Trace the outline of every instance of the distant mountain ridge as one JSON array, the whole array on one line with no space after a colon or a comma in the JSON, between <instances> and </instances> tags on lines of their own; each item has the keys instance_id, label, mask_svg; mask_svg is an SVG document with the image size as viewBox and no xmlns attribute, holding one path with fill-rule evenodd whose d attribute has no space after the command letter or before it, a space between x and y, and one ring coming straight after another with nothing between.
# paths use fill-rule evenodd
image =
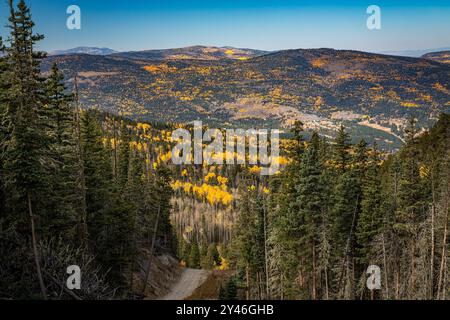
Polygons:
<instances>
[{"instance_id":1,"label":"distant mountain ridge","mask_svg":"<svg viewBox=\"0 0 450 320\"><path fill-rule=\"evenodd\" d=\"M170 60L190 59L203 60L214 60L221 59L242 60L270 53L276 51L268 51L245 48L237 48L229 46L222 47L206 46L197 45L193 46L178 48L160 49L153 49L137 51L129 51L119 52L109 48L87 47L80 47L63 50L56 50L49 52L49 55L84 54L99 55L114 55L131 59ZM442 48L410 50L394 50L375 52L374 53L379 54L419 58L425 57L430 54L450 51L450 47L444 47Z\"/></svg>"},{"instance_id":2,"label":"distant mountain ridge","mask_svg":"<svg viewBox=\"0 0 450 320\"><path fill-rule=\"evenodd\" d=\"M56 50L49 52L49 55L60 55L77 54L81 54L100 55L108 55L113 54L118 52L114 50L109 48L86 47L76 47L78 48L74 48L65 50Z\"/></svg>"},{"instance_id":3,"label":"distant mountain ridge","mask_svg":"<svg viewBox=\"0 0 450 320\"><path fill-rule=\"evenodd\" d=\"M269 53L267 51L229 47L199 46L192 46L188 47L169 49L154 49L139 51L135 51L119 52L108 48L86 47L80 47L64 50L56 50L49 52L49 56L62 55L80 54L99 55L104 56L111 55L128 59L143 60L219 60L223 59L236 60L244 60Z\"/></svg>"},{"instance_id":4,"label":"distant mountain ridge","mask_svg":"<svg viewBox=\"0 0 450 320\"><path fill-rule=\"evenodd\" d=\"M409 50L394 50L378 52L381 54L392 55L398 56L413 57L414 57L418 58L430 53L446 51L450 50L450 47L444 47L442 48L429 49Z\"/></svg>"},{"instance_id":5,"label":"distant mountain ridge","mask_svg":"<svg viewBox=\"0 0 450 320\"><path fill-rule=\"evenodd\" d=\"M190 47L167 49L157 49L140 51L122 52L113 54L114 57L119 57L137 60L219 60L223 59L236 60L245 60L269 53L267 51L229 47L198 46L190 46Z\"/></svg>"}]
</instances>

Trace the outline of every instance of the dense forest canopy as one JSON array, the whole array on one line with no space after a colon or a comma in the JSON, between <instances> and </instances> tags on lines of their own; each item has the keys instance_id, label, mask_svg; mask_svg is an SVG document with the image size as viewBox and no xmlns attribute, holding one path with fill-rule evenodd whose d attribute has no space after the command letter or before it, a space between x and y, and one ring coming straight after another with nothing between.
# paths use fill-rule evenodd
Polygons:
<instances>
[{"instance_id":1,"label":"dense forest canopy","mask_svg":"<svg viewBox=\"0 0 450 320\"><path fill-rule=\"evenodd\" d=\"M48 73L41 73L40 66L45 54L34 49L43 36L34 34L30 11L23 0L17 6L10 0L9 38L0 42L0 262L0 299L132 299L155 295L153 267L158 256L175 257L184 266L227 273L215 298L228 299L449 299L449 245L448 241L450 185L450 114L441 114L436 124L426 132L419 132L415 120L411 119L405 131L406 142L396 154L386 154L363 140L352 144L347 130L342 125L335 139L326 138L315 132L305 132L302 122L294 122L289 139L282 140L281 170L272 176L261 176L261 167L241 165L172 165L171 160L171 132L184 124L153 124L129 120L122 116L104 113L80 102L76 76L73 93L66 89L63 72L54 63ZM75 263L83 270L82 290L70 291L65 288L66 268ZM371 291L366 288L367 268L376 264L382 271L382 290Z\"/></svg>"}]
</instances>

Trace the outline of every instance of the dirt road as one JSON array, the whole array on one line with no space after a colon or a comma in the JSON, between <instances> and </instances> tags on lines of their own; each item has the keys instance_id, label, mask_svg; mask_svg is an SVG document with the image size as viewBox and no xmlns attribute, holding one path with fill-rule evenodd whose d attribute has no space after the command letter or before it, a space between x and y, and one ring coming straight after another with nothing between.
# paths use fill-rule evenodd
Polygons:
<instances>
[{"instance_id":1,"label":"dirt road","mask_svg":"<svg viewBox=\"0 0 450 320\"><path fill-rule=\"evenodd\" d=\"M188 269L184 269L178 282L174 285L169 293L161 298L159 300L183 300L189 297L207 278L209 274L209 271L204 270Z\"/></svg>"}]
</instances>

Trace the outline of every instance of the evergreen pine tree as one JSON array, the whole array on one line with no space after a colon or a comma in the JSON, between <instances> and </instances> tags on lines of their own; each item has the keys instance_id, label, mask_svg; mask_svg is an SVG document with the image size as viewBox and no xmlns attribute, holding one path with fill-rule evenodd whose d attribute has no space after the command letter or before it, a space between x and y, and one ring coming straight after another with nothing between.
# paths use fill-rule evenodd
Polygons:
<instances>
[{"instance_id":1,"label":"evergreen pine tree","mask_svg":"<svg viewBox=\"0 0 450 320\"><path fill-rule=\"evenodd\" d=\"M84 159L83 163L86 186L87 214L87 222L89 233L90 247L96 255L98 263L102 266L104 271L109 270L108 278L112 283L120 288L120 293L127 293L131 284L133 262L136 255L135 241L133 235L135 231L136 212L134 207L122 192L114 187L111 163L108 159L108 153L103 143L103 137L107 135L102 132L99 114L96 110L83 112L82 122L81 139L83 150Z\"/></svg>"},{"instance_id":2,"label":"evergreen pine tree","mask_svg":"<svg viewBox=\"0 0 450 320\"><path fill-rule=\"evenodd\" d=\"M375 147L366 172L366 177L363 189L363 195L361 203L361 213L358 221L358 225L356 231L356 236L358 247L358 263L366 267L373 261L374 253L371 249L372 247L372 241L381 233L383 225L383 193L381 179L381 173L379 152Z\"/></svg>"},{"instance_id":3,"label":"evergreen pine tree","mask_svg":"<svg viewBox=\"0 0 450 320\"><path fill-rule=\"evenodd\" d=\"M77 224L77 218L76 209L79 205L78 200L78 195L75 191L76 187L77 164L75 138L75 132L74 111L71 103L72 99L72 95L68 94L64 85L64 76L53 63L50 74L45 84L46 101L43 110L46 120L46 135L49 141L49 156L51 159L48 175L48 181L49 190L52 194L49 205L49 213L47 218L48 232L54 235L59 235L71 240L73 240L75 236Z\"/></svg>"},{"instance_id":4,"label":"evergreen pine tree","mask_svg":"<svg viewBox=\"0 0 450 320\"><path fill-rule=\"evenodd\" d=\"M237 299L237 287L236 280L233 278L227 282L225 289L225 298L224 300L232 301Z\"/></svg>"},{"instance_id":5,"label":"evergreen pine tree","mask_svg":"<svg viewBox=\"0 0 450 320\"><path fill-rule=\"evenodd\" d=\"M99 121L98 112L93 110L83 112L81 120L81 141L83 160L83 165L86 189L86 211L87 215L86 220L89 238L89 247L93 253L97 256L97 261L107 269L111 266L106 265L111 261L107 250L112 246L108 242L110 234L108 228L113 222L109 214L109 209L112 204L110 200L111 195L112 173L106 149L103 143L103 138L101 126ZM115 277L117 281L117 273Z\"/></svg>"},{"instance_id":6,"label":"evergreen pine tree","mask_svg":"<svg viewBox=\"0 0 450 320\"><path fill-rule=\"evenodd\" d=\"M219 290L218 300L222 300L220 301L226 300L226 289L221 285L219 289Z\"/></svg>"},{"instance_id":7,"label":"evergreen pine tree","mask_svg":"<svg viewBox=\"0 0 450 320\"><path fill-rule=\"evenodd\" d=\"M344 172L347 168L350 162L350 140L349 135L346 131L346 129L342 124L339 128L335 141L334 150L334 161L338 170L340 173Z\"/></svg>"},{"instance_id":8,"label":"evergreen pine tree","mask_svg":"<svg viewBox=\"0 0 450 320\"><path fill-rule=\"evenodd\" d=\"M418 156L419 152L417 146L417 136L416 120L411 118L405 131L406 135L406 143L404 148L400 155L401 163L401 167L400 178L398 188L398 208L396 212L396 219L394 228L398 234L405 235L411 235L416 234L417 223L421 220L421 200L422 198Z\"/></svg>"},{"instance_id":9,"label":"evergreen pine tree","mask_svg":"<svg viewBox=\"0 0 450 320\"><path fill-rule=\"evenodd\" d=\"M3 57L4 51L4 47L3 42L0 36L0 217L4 218L6 214L6 198L4 186L4 173L3 171L4 153L6 146L6 140L8 136L8 130L9 126L7 123L7 98L8 83L7 76L8 65L5 57Z\"/></svg>"},{"instance_id":10,"label":"evergreen pine tree","mask_svg":"<svg viewBox=\"0 0 450 320\"><path fill-rule=\"evenodd\" d=\"M362 199L357 199L358 194L357 181L355 172L348 170L350 166L351 162L349 135L346 131L344 126L341 126L333 148L333 158L336 170L335 175L335 180L333 194L333 227L334 233L333 237L336 247L336 253L343 254L345 250L346 244L349 236L352 223L358 203Z\"/></svg>"},{"instance_id":11,"label":"evergreen pine tree","mask_svg":"<svg viewBox=\"0 0 450 320\"><path fill-rule=\"evenodd\" d=\"M313 133L310 143L303 156L300 173L301 181L297 188L299 194L298 199L302 223L301 227L300 248L301 266L303 271L312 276L308 281L308 287L306 291L306 297L312 299L317 299L318 296L317 291L318 286L317 273L317 248L319 240L319 230L323 213L325 210L323 199L325 198L322 174L323 169L319 155L320 138L317 133Z\"/></svg>"},{"instance_id":12,"label":"evergreen pine tree","mask_svg":"<svg viewBox=\"0 0 450 320\"><path fill-rule=\"evenodd\" d=\"M301 182L300 176L302 159L304 151L303 126L302 122L296 122L291 130L293 134L292 142L287 151L291 161L286 167L280 177L272 178L279 180L280 187L277 191L277 205L270 204L271 197L269 197L269 208L275 207L276 211L269 214L271 218L268 238L269 238L273 252L276 248L276 254L283 255L281 261L277 262L277 272L283 283L283 288L280 293L284 298L291 299L299 297L298 277L300 260L300 251L303 220L300 212L299 201L299 186Z\"/></svg>"},{"instance_id":13,"label":"evergreen pine tree","mask_svg":"<svg viewBox=\"0 0 450 320\"><path fill-rule=\"evenodd\" d=\"M336 167L334 188L333 193L332 224L331 234L333 243L333 252L335 263L335 289L339 297L350 299L354 297L354 280L352 271L355 245L354 233L356 228L360 208L361 192L358 182L357 171L351 168L351 147L348 134L343 126L341 126L335 141L334 150L334 162Z\"/></svg>"},{"instance_id":14,"label":"evergreen pine tree","mask_svg":"<svg viewBox=\"0 0 450 320\"><path fill-rule=\"evenodd\" d=\"M27 213L30 225L32 249L36 268L36 273L43 299L47 299L47 295L41 268L40 258L38 226L35 216L45 214L45 195L39 192L45 189L42 182L46 180L44 164L48 163L46 158L48 145L47 140L44 134L42 119L43 91L43 84L39 74L39 64L44 55L34 50L35 43L43 39L43 36L33 34L34 23L31 19L30 11L23 0L19 2L15 10L13 0L9 0L10 15L9 20L9 27L11 31L10 46L6 49L7 55L7 63L12 66L7 74L10 84L7 97L5 114L8 125L8 136L4 153L4 178L7 191L15 202L8 207L24 221Z\"/></svg>"},{"instance_id":15,"label":"evergreen pine tree","mask_svg":"<svg viewBox=\"0 0 450 320\"><path fill-rule=\"evenodd\" d=\"M220 266L221 260L220 262L220 257L216 244L212 243L213 244L210 244L207 251L206 260L206 268L212 268L215 266Z\"/></svg>"},{"instance_id":16,"label":"evergreen pine tree","mask_svg":"<svg viewBox=\"0 0 450 320\"><path fill-rule=\"evenodd\" d=\"M171 200L173 193L173 191L170 185L171 179L171 172L169 168L163 164L160 164L152 176L153 180L151 183L148 197L149 205L153 208L153 221L157 218L154 213L157 213L158 218L158 224L157 237L162 246L170 249L176 252L177 240L170 221L171 205Z\"/></svg>"},{"instance_id":17,"label":"evergreen pine tree","mask_svg":"<svg viewBox=\"0 0 450 320\"><path fill-rule=\"evenodd\" d=\"M201 268L200 267L200 254L199 247L197 241L194 236L191 242L189 260L189 267L197 269Z\"/></svg>"},{"instance_id":18,"label":"evergreen pine tree","mask_svg":"<svg viewBox=\"0 0 450 320\"><path fill-rule=\"evenodd\" d=\"M103 143L103 138L101 126L98 117L98 112L93 110L83 112L81 122L81 141L84 155L83 164L86 183L86 197L88 217L88 225L93 228L101 222L96 219L101 218L100 211L107 206L110 193L110 187L112 179L112 173L106 149ZM97 233L94 229L93 234Z\"/></svg>"},{"instance_id":19,"label":"evergreen pine tree","mask_svg":"<svg viewBox=\"0 0 450 320\"><path fill-rule=\"evenodd\" d=\"M131 139L129 131L125 122L123 122L121 127L120 134L120 139L119 150L118 179L119 185L122 189L128 181L129 170L130 164L130 143Z\"/></svg>"}]
</instances>

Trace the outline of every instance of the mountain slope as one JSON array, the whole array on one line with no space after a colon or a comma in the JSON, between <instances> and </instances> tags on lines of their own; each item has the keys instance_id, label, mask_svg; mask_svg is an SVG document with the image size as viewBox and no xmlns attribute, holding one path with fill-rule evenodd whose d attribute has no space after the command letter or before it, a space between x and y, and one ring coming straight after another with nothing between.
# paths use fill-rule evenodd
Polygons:
<instances>
[{"instance_id":1,"label":"mountain slope","mask_svg":"<svg viewBox=\"0 0 450 320\"><path fill-rule=\"evenodd\" d=\"M189 47L172 49L152 50L117 53L112 56L116 57L120 57L129 59L142 60L216 60L226 59L235 60L246 60L250 58L266 54L267 52L258 50L248 49L242 49L230 47L222 47L193 46Z\"/></svg>"},{"instance_id":2,"label":"mountain slope","mask_svg":"<svg viewBox=\"0 0 450 320\"><path fill-rule=\"evenodd\" d=\"M450 64L450 51L440 51L442 52L437 52L425 54L423 57L423 58L439 62L443 63Z\"/></svg>"},{"instance_id":3,"label":"mountain slope","mask_svg":"<svg viewBox=\"0 0 450 320\"><path fill-rule=\"evenodd\" d=\"M184 122L200 119L212 125L257 126L285 126L298 119L306 123L307 127L321 131L324 135L332 135L338 124L343 121L353 128L356 136L373 136L381 144L398 144L401 138L402 127L408 117L415 116L424 127L440 113L450 111L450 66L426 59L389 56L353 51L340 51L329 49L309 50L292 50L270 53L245 60L215 59L178 59L173 57L173 51L148 56L147 52L133 54L132 58L122 54L103 56L75 55L50 57L43 65L48 69L51 61L58 62L69 80L78 74L83 102L87 106L97 105L104 109L147 120Z\"/></svg>"}]
</instances>

